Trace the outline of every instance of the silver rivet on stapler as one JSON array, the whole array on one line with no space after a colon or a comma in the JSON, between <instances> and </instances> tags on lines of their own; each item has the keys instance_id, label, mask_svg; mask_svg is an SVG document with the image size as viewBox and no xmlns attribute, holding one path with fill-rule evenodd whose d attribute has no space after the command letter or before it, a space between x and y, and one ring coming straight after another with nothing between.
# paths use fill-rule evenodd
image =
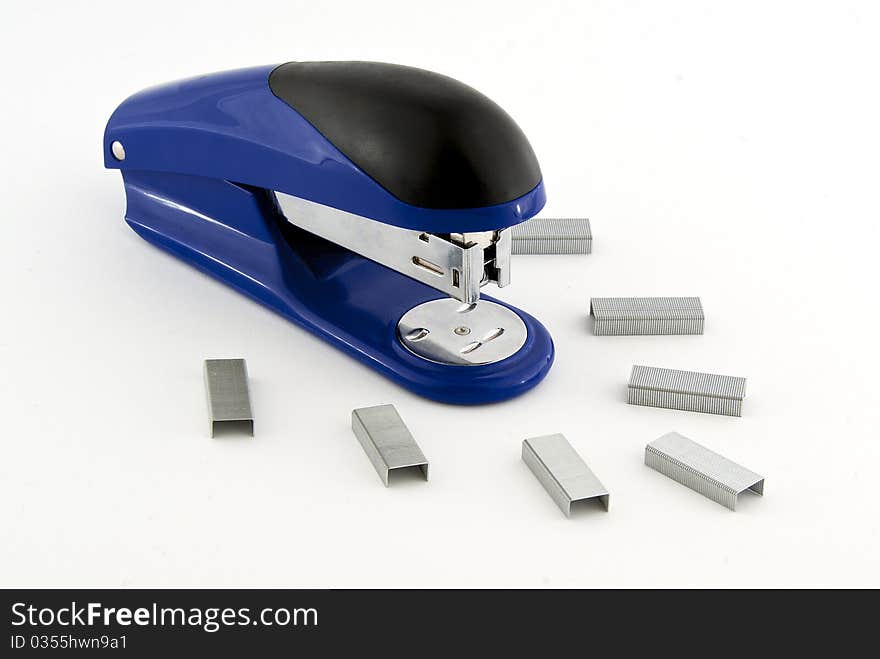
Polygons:
<instances>
[{"instance_id":1,"label":"silver rivet on stapler","mask_svg":"<svg viewBox=\"0 0 880 659\"><path fill-rule=\"evenodd\" d=\"M125 160L126 155L125 150L123 144L119 141L114 141L111 145L111 150L112 154L116 160L121 161Z\"/></svg>"},{"instance_id":2,"label":"silver rivet on stapler","mask_svg":"<svg viewBox=\"0 0 880 659\"><path fill-rule=\"evenodd\" d=\"M485 300L475 304L464 304L448 298L429 301L410 309L398 322L398 333L401 343L412 353L427 360L448 365L478 365L494 363L515 354L525 343L527 336L526 326L516 313L504 306Z\"/></svg>"}]
</instances>

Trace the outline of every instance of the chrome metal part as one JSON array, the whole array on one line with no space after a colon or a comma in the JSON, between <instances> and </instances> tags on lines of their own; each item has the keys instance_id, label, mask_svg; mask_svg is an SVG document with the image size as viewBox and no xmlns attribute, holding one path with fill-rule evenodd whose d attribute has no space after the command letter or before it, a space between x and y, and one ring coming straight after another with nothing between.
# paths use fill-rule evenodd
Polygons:
<instances>
[{"instance_id":1,"label":"chrome metal part","mask_svg":"<svg viewBox=\"0 0 880 659\"><path fill-rule=\"evenodd\" d=\"M593 334L601 336L634 335L681 335L704 334L704 315L700 299L696 297L602 297L590 299L590 314L593 319Z\"/></svg>"},{"instance_id":2,"label":"chrome metal part","mask_svg":"<svg viewBox=\"0 0 880 659\"><path fill-rule=\"evenodd\" d=\"M522 448L522 458L536 477L566 516L570 518L573 503L597 499L607 512L610 502L610 494L563 435L555 434L523 440Z\"/></svg>"},{"instance_id":3,"label":"chrome metal part","mask_svg":"<svg viewBox=\"0 0 880 659\"><path fill-rule=\"evenodd\" d=\"M516 353L526 343L527 329L520 316L510 309L485 299L477 304L464 304L455 300L444 298L423 303L409 310L400 320L397 327L399 340L411 352L420 357L440 364L470 366L488 364L500 361Z\"/></svg>"},{"instance_id":4,"label":"chrome metal part","mask_svg":"<svg viewBox=\"0 0 880 659\"><path fill-rule=\"evenodd\" d=\"M627 402L630 404L741 417L746 387L746 378L635 365L632 370L628 386Z\"/></svg>"},{"instance_id":5,"label":"chrome metal part","mask_svg":"<svg viewBox=\"0 0 880 659\"><path fill-rule=\"evenodd\" d=\"M645 464L710 499L732 510L736 509L738 495L747 490L763 496L765 478L749 470L675 432L671 432L646 445Z\"/></svg>"},{"instance_id":6,"label":"chrome metal part","mask_svg":"<svg viewBox=\"0 0 880 659\"><path fill-rule=\"evenodd\" d=\"M125 150L123 144L119 141L114 141L111 145L111 152L115 159L119 161L124 161L126 156Z\"/></svg>"},{"instance_id":7,"label":"chrome metal part","mask_svg":"<svg viewBox=\"0 0 880 659\"><path fill-rule=\"evenodd\" d=\"M384 485L388 487L390 474L405 471L417 471L428 481L428 461L392 404L352 410L352 430L378 473Z\"/></svg>"},{"instance_id":8,"label":"chrome metal part","mask_svg":"<svg viewBox=\"0 0 880 659\"><path fill-rule=\"evenodd\" d=\"M470 304L478 301L482 284L493 282L502 287L510 283L510 238L508 230L473 233L441 235L400 228L344 211L276 191L276 198L286 219L294 225L353 251L363 256L432 287L462 302Z\"/></svg>"},{"instance_id":9,"label":"chrome metal part","mask_svg":"<svg viewBox=\"0 0 880 659\"><path fill-rule=\"evenodd\" d=\"M519 224L511 228L512 247L511 252L515 254L589 254L592 250L592 234L589 218L548 218L538 217Z\"/></svg>"},{"instance_id":10,"label":"chrome metal part","mask_svg":"<svg viewBox=\"0 0 880 659\"><path fill-rule=\"evenodd\" d=\"M235 431L254 435L254 422L249 393L247 367L244 359L209 359L204 361L204 372L207 394L211 438L219 431Z\"/></svg>"}]
</instances>

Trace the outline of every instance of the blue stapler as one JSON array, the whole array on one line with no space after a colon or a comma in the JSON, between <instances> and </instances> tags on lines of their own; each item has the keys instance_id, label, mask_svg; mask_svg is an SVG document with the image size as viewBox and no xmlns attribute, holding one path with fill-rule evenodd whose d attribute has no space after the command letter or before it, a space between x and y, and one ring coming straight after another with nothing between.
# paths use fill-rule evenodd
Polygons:
<instances>
[{"instance_id":1,"label":"blue stapler","mask_svg":"<svg viewBox=\"0 0 880 659\"><path fill-rule=\"evenodd\" d=\"M479 294L483 284L507 285L510 280L511 227L534 216L546 202L541 172L530 144L510 116L488 98L454 79L416 68L371 62L296 62L207 75L148 89L123 101L106 125L103 148L106 168L121 170L127 197L126 221L139 235L274 310L419 395L449 403L484 403L509 399L539 384L552 365L555 348L545 327L529 314Z\"/></svg>"}]
</instances>

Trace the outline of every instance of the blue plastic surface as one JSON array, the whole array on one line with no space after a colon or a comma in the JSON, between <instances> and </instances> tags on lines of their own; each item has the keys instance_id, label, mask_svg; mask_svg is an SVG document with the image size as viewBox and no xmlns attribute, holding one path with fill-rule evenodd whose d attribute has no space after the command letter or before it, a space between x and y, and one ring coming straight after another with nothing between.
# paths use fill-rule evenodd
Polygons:
<instances>
[{"instance_id":1,"label":"blue plastic surface","mask_svg":"<svg viewBox=\"0 0 880 659\"><path fill-rule=\"evenodd\" d=\"M326 140L294 145L290 119L299 115L269 93L267 79L272 66L211 76L140 93L122 104L107 127L104 149L108 166L121 168L127 196L126 221L139 235L272 309L416 393L438 401L465 404L497 402L521 394L542 380L552 365L555 350L547 330L532 316L506 305L520 315L529 331L525 346L504 361L482 366L449 366L429 362L408 352L396 337L397 322L406 311L422 302L443 297L438 291L293 226L284 219L270 190L276 189L323 203L341 178L352 181L362 174L338 152L329 159ZM419 215L401 215L398 207L395 225L405 216L425 230L440 232L434 212L460 231L469 211L432 211ZM299 185L295 177L277 169L292 168L319 189L315 195L283 183ZM348 192L345 205L336 198L327 204L364 215L356 194ZM124 164L114 160L108 145L118 138L127 149ZM500 218L511 219L511 208L479 209L497 218L495 228L506 226ZM252 163L254 170L242 185L242 162L221 163L227 157ZM364 192L368 205L376 202L372 192ZM255 80L261 76L265 98ZM182 90L175 104L173 89ZM312 162L299 156L312 152Z\"/></svg>"},{"instance_id":2,"label":"blue plastic surface","mask_svg":"<svg viewBox=\"0 0 880 659\"><path fill-rule=\"evenodd\" d=\"M267 81L274 65L207 75L151 88L131 96L118 107L109 120L104 137L105 166L109 168L177 173L227 180L290 194L396 226L437 233L496 230L517 224L537 214L546 202L543 182L518 199L494 206L472 209L439 210L413 206L400 201L363 172L298 113L272 94ZM125 144L126 158L122 163L114 158L109 147L115 139Z\"/></svg>"}]
</instances>

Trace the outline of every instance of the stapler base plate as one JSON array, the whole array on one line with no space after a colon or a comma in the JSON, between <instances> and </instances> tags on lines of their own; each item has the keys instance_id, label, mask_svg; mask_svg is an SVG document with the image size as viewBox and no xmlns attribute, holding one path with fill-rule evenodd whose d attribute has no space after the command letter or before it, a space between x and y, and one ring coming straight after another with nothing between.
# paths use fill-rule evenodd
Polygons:
<instances>
[{"instance_id":1,"label":"stapler base plate","mask_svg":"<svg viewBox=\"0 0 880 659\"><path fill-rule=\"evenodd\" d=\"M522 348L528 335L526 326L518 314L509 308L487 300L472 304L465 304L450 298L433 300L414 307L403 316L398 324L398 337L402 344L415 355L439 364L472 366L495 363L511 356Z\"/></svg>"}]
</instances>

